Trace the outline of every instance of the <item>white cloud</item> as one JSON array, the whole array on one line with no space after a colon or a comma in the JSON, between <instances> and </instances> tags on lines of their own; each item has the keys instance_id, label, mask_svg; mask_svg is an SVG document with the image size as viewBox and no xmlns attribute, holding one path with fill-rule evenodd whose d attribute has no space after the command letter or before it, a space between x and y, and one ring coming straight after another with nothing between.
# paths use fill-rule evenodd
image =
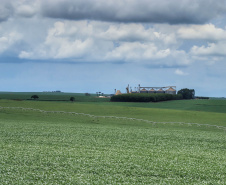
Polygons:
<instances>
[{"instance_id":1,"label":"white cloud","mask_svg":"<svg viewBox=\"0 0 226 185\"><path fill-rule=\"evenodd\" d=\"M74 39L75 40L69 38L71 37L62 36L60 31L64 31L59 29L54 30L56 31L57 32L51 32L52 30L51 30L46 38L45 42L43 43L32 51L31 52L27 51L22 51L19 56L20 58L39 59L50 59L50 58L54 59L58 59L67 58L67 59L72 58L79 58L84 57L85 54L91 50L93 46L93 42L92 39L86 38L88 39L82 40L80 38Z\"/></svg>"},{"instance_id":2,"label":"white cloud","mask_svg":"<svg viewBox=\"0 0 226 185\"><path fill-rule=\"evenodd\" d=\"M170 55L170 49L168 49L162 50L157 48L154 44L150 43L146 43L134 42L130 43L128 42L124 42L126 43L121 43L119 47L117 47L113 50L106 54L106 60L110 60L125 61L140 61L140 62L144 61L148 61L154 59L158 59L168 57L166 56Z\"/></svg>"},{"instance_id":3,"label":"white cloud","mask_svg":"<svg viewBox=\"0 0 226 185\"><path fill-rule=\"evenodd\" d=\"M194 46L192 47L191 52L193 55L204 56L226 56L226 41L220 41L216 43L209 43L208 46L200 46L202 47Z\"/></svg>"},{"instance_id":4,"label":"white cloud","mask_svg":"<svg viewBox=\"0 0 226 185\"><path fill-rule=\"evenodd\" d=\"M0 37L0 53L2 53L7 50L9 50L11 46L21 39L21 35L19 33L15 32L8 32L10 33L5 33L1 36Z\"/></svg>"},{"instance_id":5,"label":"white cloud","mask_svg":"<svg viewBox=\"0 0 226 185\"><path fill-rule=\"evenodd\" d=\"M156 12L153 7L159 10L165 8L167 3L171 8L175 6L172 2L163 3L155 0L152 0L152 8L149 2L143 0L140 3L136 0L129 3L128 8L123 12L119 12L120 22L103 22L105 16L114 16L110 13L106 12L107 8L112 7L115 12L120 4L123 5L126 1L121 1L115 4L111 0L105 5L101 5L102 0L98 0L95 2L86 0L92 4L85 5L83 1L62 1L58 0L54 1L35 0L33 1L26 0L10 1L7 7L11 7L12 12L3 20L6 20L11 16L11 18L1 23L1 30L5 30L0 37L2 45L0 51L2 54L12 47L19 58L28 59L63 59L82 62L90 61L101 62L109 61L132 62L138 62L164 66L185 66L189 65L196 59L202 58L204 61L209 55L218 56L224 56L225 51L223 48L225 44L226 36L226 30L218 27L212 24L198 25L193 25L179 24L175 25L163 24L136 23L135 18L130 20L125 18L132 13L132 10L137 11L142 7L144 8L144 16L148 16L145 11L150 8L154 16ZM187 40L192 42L198 40L204 42L209 41L209 46L190 44L188 49L183 47ZM10 37L6 35L6 32L21 34L21 39L12 39L9 43ZM193 11L200 9L200 5L204 5L204 1L195 2ZM146 22L162 22L162 18L170 13L167 12L155 20L149 20ZM56 13L57 15L53 16L45 14L47 9L51 11L49 5L53 5L51 13ZM79 20L82 19L88 19L93 13L94 19L101 21ZM183 0L180 6L184 7L189 4L189 1ZM76 12L76 5L83 7L82 12ZM76 14L81 17L74 19L78 21L68 20ZM111 20L113 21L118 20L113 17L106 17L107 21ZM106 6L106 10L100 14L100 8ZM216 9L212 13L219 8L219 4L217 3L212 7ZM50 19L49 17L56 18L59 14L61 19ZM89 15L87 11L86 7L91 7ZM41 17L43 14L49 18ZM91 12L95 8L97 12ZM16 44L21 41L19 47ZM205 12L201 14L207 16ZM216 17L215 13L211 16ZM98 15L103 17L94 17ZM71 12L69 17L68 11ZM61 10L59 5L62 5ZM214 2L207 2L211 4ZM66 14L62 11L65 10ZM212 58L211 60L217 60ZM59 12L54 11L59 10Z\"/></svg>"},{"instance_id":6,"label":"white cloud","mask_svg":"<svg viewBox=\"0 0 226 185\"><path fill-rule=\"evenodd\" d=\"M17 7L16 10L16 14L23 17L31 17L35 15L36 13L36 11L34 7L27 5L21 5Z\"/></svg>"},{"instance_id":7,"label":"white cloud","mask_svg":"<svg viewBox=\"0 0 226 185\"><path fill-rule=\"evenodd\" d=\"M145 26L139 23L136 24L134 23L127 24L123 23L115 23L110 25L108 29L104 32L102 32L99 36L104 39L108 40L126 42L150 42L167 47L171 45L173 45L177 44L176 36L175 36L174 32L170 32L169 34L168 30L164 30L164 32L160 31L157 31L154 26L154 28L145 28ZM170 27L169 25L165 27Z\"/></svg>"},{"instance_id":8,"label":"white cloud","mask_svg":"<svg viewBox=\"0 0 226 185\"><path fill-rule=\"evenodd\" d=\"M175 72L175 74L182 76L185 76L189 74L187 73L186 73L179 69L176 69Z\"/></svg>"},{"instance_id":9,"label":"white cloud","mask_svg":"<svg viewBox=\"0 0 226 185\"><path fill-rule=\"evenodd\" d=\"M178 32L178 36L183 39L195 39L206 40L213 41L226 40L226 30L219 28L212 24L206 24L204 25L196 25L184 26L180 28L179 28Z\"/></svg>"},{"instance_id":10,"label":"white cloud","mask_svg":"<svg viewBox=\"0 0 226 185\"><path fill-rule=\"evenodd\" d=\"M141 24L136 24L132 23L134 24L114 24L110 25L108 29L104 32L103 32L99 35L104 39L108 40L123 41L131 41L129 42L136 41L140 41L147 42L155 39L156 38L156 34L155 36L153 29L145 29L143 25Z\"/></svg>"},{"instance_id":11,"label":"white cloud","mask_svg":"<svg viewBox=\"0 0 226 185\"><path fill-rule=\"evenodd\" d=\"M53 27L49 28L47 35L44 42L29 48L28 50L22 50L19 55L20 58L39 59L65 59L81 61L92 61L103 62L108 61L112 62L116 61L125 62L136 62L147 63L156 65L160 64L169 66L180 65L188 65L192 62L188 58L187 54L182 50L177 50L178 46L176 35L171 32L170 33L159 31L154 28L145 28L144 25L138 24L114 24L91 21L58 21L53 24Z\"/></svg>"}]
</instances>

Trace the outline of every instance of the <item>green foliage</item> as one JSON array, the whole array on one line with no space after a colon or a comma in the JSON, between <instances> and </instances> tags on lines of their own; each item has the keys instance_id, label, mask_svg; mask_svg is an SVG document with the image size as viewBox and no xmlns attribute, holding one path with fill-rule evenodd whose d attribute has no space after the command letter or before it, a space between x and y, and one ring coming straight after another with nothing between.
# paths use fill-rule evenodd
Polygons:
<instances>
[{"instance_id":1,"label":"green foliage","mask_svg":"<svg viewBox=\"0 0 226 185\"><path fill-rule=\"evenodd\" d=\"M196 99L211 99L208 97L196 96Z\"/></svg>"},{"instance_id":2,"label":"green foliage","mask_svg":"<svg viewBox=\"0 0 226 185\"><path fill-rule=\"evenodd\" d=\"M75 97L70 97L70 101L73 102L75 101Z\"/></svg>"},{"instance_id":3,"label":"green foliage","mask_svg":"<svg viewBox=\"0 0 226 185\"><path fill-rule=\"evenodd\" d=\"M182 98L181 95L163 94L149 94L135 93L133 94L127 94L115 95L111 97L111 101L118 102L157 102L171 100L177 100Z\"/></svg>"},{"instance_id":4,"label":"green foliage","mask_svg":"<svg viewBox=\"0 0 226 185\"><path fill-rule=\"evenodd\" d=\"M194 99L195 97L195 93L194 89L189 89L185 88L180 90L179 90L177 94L181 94L184 100L185 99Z\"/></svg>"},{"instance_id":5,"label":"green foliage","mask_svg":"<svg viewBox=\"0 0 226 185\"><path fill-rule=\"evenodd\" d=\"M33 100L39 99L39 96L37 95L33 95L32 94L31 99L35 99Z\"/></svg>"},{"instance_id":6,"label":"green foliage","mask_svg":"<svg viewBox=\"0 0 226 185\"><path fill-rule=\"evenodd\" d=\"M135 103L129 102L123 102L111 103L111 105L114 105L128 107L136 107L160 109L177 110L184 110L200 112L200 111L207 112L226 113L226 99L219 99L221 100L215 99L207 99L209 100L203 99L193 99L189 100L180 100L166 101L155 103L145 103L133 102Z\"/></svg>"},{"instance_id":7,"label":"green foliage","mask_svg":"<svg viewBox=\"0 0 226 185\"><path fill-rule=\"evenodd\" d=\"M110 98L97 98L95 94L90 94L90 96L84 96L84 93L71 93L53 92L0 92L0 99L20 100L30 100L31 96L35 94L39 96L39 101L69 101L70 99L70 97L75 97L77 103L78 102L106 102L110 101Z\"/></svg>"},{"instance_id":8,"label":"green foliage","mask_svg":"<svg viewBox=\"0 0 226 185\"><path fill-rule=\"evenodd\" d=\"M0 179L0 184L179 184L224 184L226 180L225 174L226 168L226 161L225 148L226 138L223 130L212 127L170 123L165 124L161 123L152 124L147 122L130 119L109 117L91 117L87 115L66 113L43 112L31 110L0 108L0 164L1 168ZM208 113L196 111L186 111L118 106L122 103L90 103L72 104L68 102L12 101L0 100L0 106L15 107L27 107L49 111L54 110L70 112L82 112L87 114L132 117L151 120L171 122L181 120L187 122L191 119L195 122L214 123L223 123L226 127L226 114Z\"/></svg>"}]
</instances>

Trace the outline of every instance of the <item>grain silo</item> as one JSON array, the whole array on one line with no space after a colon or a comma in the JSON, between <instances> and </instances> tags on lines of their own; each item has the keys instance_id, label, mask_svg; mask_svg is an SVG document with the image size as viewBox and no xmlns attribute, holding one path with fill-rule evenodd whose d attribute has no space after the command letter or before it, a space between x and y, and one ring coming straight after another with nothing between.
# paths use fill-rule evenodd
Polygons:
<instances>
[{"instance_id":1,"label":"grain silo","mask_svg":"<svg viewBox=\"0 0 226 185\"><path fill-rule=\"evenodd\" d=\"M176 94L176 90L171 87L165 91L167 92L165 93L170 94L174 94L175 95Z\"/></svg>"},{"instance_id":2,"label":"grain silo","mask_svg":"<svg viewBox=\"0 0 226 185\"><path fill-rule=\"evenodd\" d=\"M140 93L148 93L148 91L144 88L140 90Z\"/></svg>"},{"instance_id":3,"label":"grain silo","mask_svg":"<svg viewBox=\"0 0 226 185\"><path fill-rule=\"evenodd\" d=\"M160 89L155 92L157 93L165 93L165 92L161 87Z\"/></svg>"},{"instance_id":4,"label":"grain silo","mask_svg":"<svg viewBox=\"0 0 226 185\"><path fill-rule=\"evenodd\" d=\"M118 95L122 94L120 90L117 90L116 94L114 95Z\"/></svg>"},{"instance_id":5,"label":"grain silo","mask_svg":"<svg viewBox=\"0 0 226 185\"><path fill-rule=\"evenodd\" d=\"M153 89L155 88L153 88L149 90L148 93L152 93L152 94L157 92Z\"/></svg>"}]
</instances>

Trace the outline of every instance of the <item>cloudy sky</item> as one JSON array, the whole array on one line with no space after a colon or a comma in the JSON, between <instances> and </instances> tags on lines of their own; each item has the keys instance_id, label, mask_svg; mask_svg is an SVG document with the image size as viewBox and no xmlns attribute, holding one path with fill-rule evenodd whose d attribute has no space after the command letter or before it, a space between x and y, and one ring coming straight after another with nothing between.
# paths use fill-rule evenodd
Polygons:
<instances>
[{"instance_id":1,"label":"cloudy sky","mask_svg":"<svg viewBox=\"0 0 226 185\"><path fill-rule=\"evenodd\" d=\"M184 88L193 88L198 96L209 96L226 97L226 0L121 0L0 0L0 91L47 91L60 90L66 92L87 92L94 93L98 91L105 93L113 93L115 88L124 92L128 84L134 88L141 84L141 86L177 86L177 90Z\"/></svg>"}]
</instances>

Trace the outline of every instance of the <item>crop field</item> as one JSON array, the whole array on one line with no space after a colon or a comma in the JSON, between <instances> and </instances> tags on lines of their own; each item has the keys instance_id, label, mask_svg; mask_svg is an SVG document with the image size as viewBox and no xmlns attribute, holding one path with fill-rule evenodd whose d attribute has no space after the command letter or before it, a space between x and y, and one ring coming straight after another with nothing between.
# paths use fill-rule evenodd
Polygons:
<instances>
[{"instance_id":1,"label":"crop field","mask_svg":"<svg viewBox=\"0 0 226 185\"><path fill-rule=\"evenodd\" d=\"M69 101L70 99L70 97L74 97L76 102L105 102L111 100L108 98L97 98L97 95L95 94L90 94L90 96L85 96L85 93L72 93L54 92L0 92L0 99L4 99L19 100L31 100L31 96L34 95L38 95L39 99L39 101Z\"/></svg>"},{"instance_id":2,"label":"crop field","mask_svg":"<svg viewBox=\"0 0 226 185\"><path fill-rule=\"evenodd\" d=\"M226 184L226 101L214 100L183 100L154 103L122 103L99 101L81 101L76 102L62 101L28 101L0 100L0 184Z\"/></svg>"}]
</instances>

